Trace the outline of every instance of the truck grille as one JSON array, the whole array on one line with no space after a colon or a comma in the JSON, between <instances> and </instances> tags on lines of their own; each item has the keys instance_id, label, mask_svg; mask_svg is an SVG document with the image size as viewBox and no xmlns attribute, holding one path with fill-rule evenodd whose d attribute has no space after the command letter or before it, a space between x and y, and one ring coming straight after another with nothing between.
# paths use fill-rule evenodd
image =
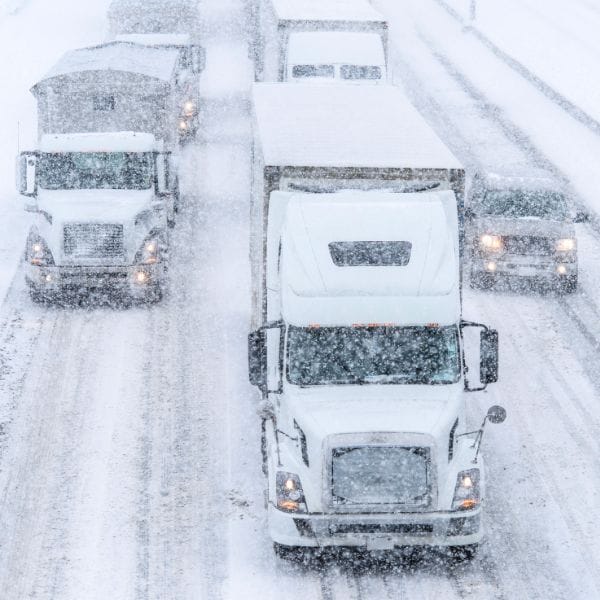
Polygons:
<instances>
[{"instance_id":1,"label":"truck grille","mask_svg":"<svg viewBox=\"0 0 600 600\"><path fill-rule=\"evenodd\" d=\"M433 525L429 524L397 523L376 524L358 523L349 523L347 524L333 524L329 526L329 532L331 535L342 534L390 534L413 535L428 535L433 533Z\"/></svg>"},{"instance_id":2,"label":"truck grille","mask_svg":"<svg viewBox=\"0 0 600 600\"><path fill-rule=\"evenodd\" d=\"M119 224L69 224L64 227L63 238L64 255L68 257L89 259L98 258L107 258L111 259L122 258L124 254L123 235L123 226Z\"/></svg>"},{"instance_id":3,"label":"truck grille","mask_svg":"<svg viewBox=\"0 0 600 600\"><path fill-rule=\"evenodd\" d=\"M548 256L554 254L555 246L555 241L544 237L530 236L506 236L504 239L504 246L507 253L517 255L525 255Z\"/></svg>"},{"instance_id":4,"label":"truck grille","mask_svg":"<svg viewBox=\"0 0 600 600\"><path fill-rule=\"evenodd\" d=\"M430 457L430 449L426 447L414 447L379 445L375 446L340 447L332 449L331 488L332 503L334 507L360 507L372 511L385 511L398 507L408 509L423 509L431 504Z\"/></svg>"}]
</instances>

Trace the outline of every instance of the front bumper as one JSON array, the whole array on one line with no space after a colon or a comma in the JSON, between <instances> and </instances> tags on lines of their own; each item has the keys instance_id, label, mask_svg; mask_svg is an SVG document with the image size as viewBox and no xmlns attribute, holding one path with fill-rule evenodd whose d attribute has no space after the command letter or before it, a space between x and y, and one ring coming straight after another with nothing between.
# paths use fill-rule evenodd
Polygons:
<instances>
[{"instance_id":1,"label":"front bumper","mask_svg":"<svg viewBox=\"0 0 600 600\"><path fill-rule=\"evenodd\" d=\"M288 546L317 547L352 547L370 550L391 550L397 547L416 546L456 546L476 544L482 540L483 534L481 523L481 508L470 511L382 514L291 514L280 511L270 503L268 508L269 530L274 542Z\"/></svg>"},{"instance_id":2,"label":"front bumper","mask_svg":"<svg viewBox=\"0 0 600 600\"><path fill-rule=\"evenodd\" d=\"M565 257L563 261L560 256L550 256L506 255L496 256L491 255L482 257L472 257L471 273L477 275L493 275L540 278L547 279L551 278L570 277L577 275L577 259L572 257Z\"/></svg>"},{"instance_id":3,"label":"front bumper","mask_svg":"<svg viewBox=\"0 0 600 600\"><path fill-rule=\"evenodd\" d=\"M25 276L29 285L44 293L61 292L69 289L74 291L81 290L99 289L123 291L133 295L146 293L148 289L162 285L165 274L165 266L163 262L150 265L111 266L62 266L40 267L32 265L27 265Z\"/></svg>"}]
</instances>

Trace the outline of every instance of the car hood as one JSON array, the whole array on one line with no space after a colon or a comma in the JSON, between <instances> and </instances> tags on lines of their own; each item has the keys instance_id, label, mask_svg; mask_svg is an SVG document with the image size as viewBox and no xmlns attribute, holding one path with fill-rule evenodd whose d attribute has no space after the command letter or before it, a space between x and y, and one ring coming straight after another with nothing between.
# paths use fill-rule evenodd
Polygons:
<instances>
[{"instance_id":1,"label":"car hood","mask_svg":"<svg viewBox=\"0 0 600 600\"><path fill-rule=\"evenodd\" d=\"M568 237L574 235L574 226L570 223L534 218L510 218L488 217L478 217L473 220L473 225L477 234L487 233L491 234L507 236L530 236L554 238Z\"/></svg>"}]
</instances>

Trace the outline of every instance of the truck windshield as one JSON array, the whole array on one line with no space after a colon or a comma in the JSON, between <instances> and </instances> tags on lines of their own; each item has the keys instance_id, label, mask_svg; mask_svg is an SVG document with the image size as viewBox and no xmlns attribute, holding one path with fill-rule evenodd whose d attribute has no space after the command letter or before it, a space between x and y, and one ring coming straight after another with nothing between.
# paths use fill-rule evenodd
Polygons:
<instances>
[{"instance_id":1,"label":"truck windshield","mask_svg":"<svg viewBox=\"0 0 600 600\"><path fill-rule=\"evenodd\" d=\"M376 66L345 65L344 65L340 66L340 74L342 79L349 80L357 80L361 79L374 80L382 79L382 71L380 67Z\"/></svg>"},{"instance_id":2,"label":"truck windshield","mask_svg":"<svg viewBox=\"0 0 600 600\"><path fill-rule=\"evenodd\" d=\"M459 343L457 326L437 327L404 327L388 326L342 327L319 327L303 328L290 326L288 330L288 381L296 385L355 384L449 384L457 382L460 376Z\"/></svg>"},{"instance_id":3,"label":"truck windshield","mask_svg":"<svg viewBox=\"0 0 600 600\"><path fill-rule=\"evenodd\" d=\"M153 184L153 164L152 155L147 153L43 153L38 160L38 174L40 187L49 190L102 189L149 189Z\"/></svg>"},{"instance_id":4,"label":"truck windshield","mask_svg":"<svg viewBox=\"0 0 600 600\"><path fill-rule=\"evenodd\" d=\"M552 191L536 190L501 190L496 191L489 191L480 199L478 212L483 215L500 216L514 218L525 218L529 217L561 221L566 220L568 213L567 203L563 195Z\"/></svg>"},{"instance_id":5,"label":"truck windshield","mask_svg":"<svg viewBox=\"0 0 600 600\"><path fill-rule=\"evenodd\" d=\"M335 70L333 65L310 65L294 65L292 69L292 74L293 78L333 78L335 74Z\"/></svg>"}]
</instances>

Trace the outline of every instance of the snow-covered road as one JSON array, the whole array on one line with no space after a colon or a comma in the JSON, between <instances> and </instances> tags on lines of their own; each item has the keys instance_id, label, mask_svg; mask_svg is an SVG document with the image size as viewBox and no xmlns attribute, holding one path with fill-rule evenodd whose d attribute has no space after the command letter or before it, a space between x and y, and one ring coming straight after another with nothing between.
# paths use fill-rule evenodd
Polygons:
<instances>
[{"instance_id":1,"label":"snow-covered road","mask_svg":"<svg viewBox=\"0 0 600 600\"><path fill-rule=\"evenodd\" d=\"M162 304L146 309L38 307L30 304L20 274L4 277L7 293L0 314L0 598L53 600L278 599L297 594L308 600L501 598L519 600L588 599L600 597L600 546L594 531L600 514L600 475L597 469L600 383L598 366L600 241L592 229L579 228L583 291L569 299L537 294L466 292L465 315L499 327L501 335L501 381L488 392L470 397L470 420L476 426L489 405L498 402L510 410L506 425L488 430L483 446L488 460L488 542L471 564L454 565L432 552L390 562L367 556L303 566L287 564L275 559L266 533L255 392L246 381L246 340L250 312L248 234L250 179L250 127L246 101L251 76L243 33L241 0L204 0L208 67L202 79L207 119L201 142L187 148L183 162L185 205L173 234L174 248L169 295ZM470 36L434 0L376 0L378 7L391 19L396 84L404 85L437 131L468 166L549 162L570 180L584 201L596 207L594 178L600 141ZM105 1L94 0L93 22L75 0L53 2L55 14L73 12L68 22L53 21L54 43L39 65L31 51L22 59L31 73L40 74L66 47L93 43L103 36ZM21 11L0 21L2 31L31 30L46 15L43 0L30 0ZM15 67L10 86L18 91L2 100L18 119L27 86ZM21 240L12 232L15 246L1 267L15 271ZM3 173L15 150L2 146ZM84 24L75 34L67 27L81 16ZM23 219L14 207L6 210L5 219ZM8 184L2 193L15 197ZM14 36L1 44L17 43Z\"/></svg>"}]
</instances>

